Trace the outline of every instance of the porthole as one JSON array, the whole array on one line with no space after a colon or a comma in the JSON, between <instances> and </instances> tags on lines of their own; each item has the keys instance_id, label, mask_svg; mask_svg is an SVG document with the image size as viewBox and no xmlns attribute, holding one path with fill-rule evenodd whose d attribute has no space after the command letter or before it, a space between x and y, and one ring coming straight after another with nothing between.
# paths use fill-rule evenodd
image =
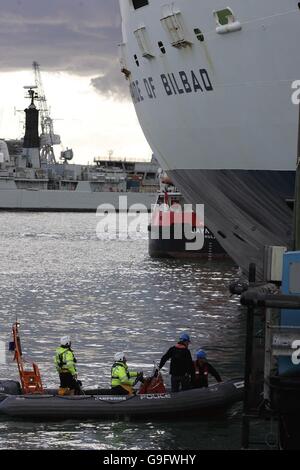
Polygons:
<instances>
[{"instance_id":1,"label":"porthole","mask_svg":"<svg viewBox=\"0 0 300 470\"><path fill-rule=\"evenodd\" d=\"M132 2L134 9L138 9L142 7L146 6L150 3L149 2L148 0L132 0Z\"/></svg>"},{"instance_id":2,"label":"porthole","mask_svg":"<svg viewBox=\"0 0 300 470\"><path fill-rule=\"evenodd\" d=\"M204 42L204 35L200 29L199 28L195 28L194 31L195 34L197 38L200 42Z\"/></svg>"},{"instance_id":3,"label":"porthole","mask_svg":"<svg viewBox=\"0 0 300 470\"><path fill-rule=\"evenodd\" d=\"M223 232L219 231L217 233L224 239L228 238L227 237Z\"/></svg>"},{"instance_id":4,"label":"porthole","mask_svg":"<svg viewBox=\"0 0 300 470\"><path fill-rule=\"evenodd\" d=\"M164 46L163 42L159 41L158 44L158 45L160 49L163 54L166 54L166 50Z\"/></svg>"}]
</instances>

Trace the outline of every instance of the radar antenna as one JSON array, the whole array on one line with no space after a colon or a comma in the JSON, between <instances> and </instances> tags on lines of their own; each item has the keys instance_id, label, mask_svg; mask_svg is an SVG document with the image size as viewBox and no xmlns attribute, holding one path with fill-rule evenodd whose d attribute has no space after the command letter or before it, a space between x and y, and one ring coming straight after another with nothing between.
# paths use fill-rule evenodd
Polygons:
<instances>
[{"instance_id":1,"label":"radar antenna","mask_svg":"<svg viewBox=\"0 0 300 470\"><path fill-rule=\"evenodd\" d=\"M38 94L35 90L37 89L37 86L24 86L23 88L26 90L28 90L28 96L25 97L31 99L31 102L30 107L35 107L35 105L34 100L38 100L39 99L39 95Z\"/></svg>"}]
</instances>

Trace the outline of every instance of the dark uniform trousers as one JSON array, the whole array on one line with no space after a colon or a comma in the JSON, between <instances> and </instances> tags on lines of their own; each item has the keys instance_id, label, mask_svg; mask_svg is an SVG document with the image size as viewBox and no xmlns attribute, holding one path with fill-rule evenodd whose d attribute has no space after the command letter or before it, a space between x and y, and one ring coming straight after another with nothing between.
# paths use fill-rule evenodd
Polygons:
<instances>
[{"instance_id":1,"label":"dark uniform trousers","mask_svg":"<svg viewBox=\"0 0 300 470\"><path fill-rule=\"evenodd\" d=\"M176 376L172 375L171 378L171 391L174 392L179 392L180 387L181 385L182 390L186 390L190 388L190 377L188 376Z\"/></svg>"},{"instance_id":2,"label":"dark uniform trousers","mask_svg":"<svg viewBox=\"0 0 300 470\"><path fill-rule=\"evenodd\" d=\"M68 388L75 391L75 394L80 394L81 392L80 387L76 379L75 380L71 373L67 372L65 372L59 374L60 380L60 387L63 388Z\"/></svg>"}]
</instances>

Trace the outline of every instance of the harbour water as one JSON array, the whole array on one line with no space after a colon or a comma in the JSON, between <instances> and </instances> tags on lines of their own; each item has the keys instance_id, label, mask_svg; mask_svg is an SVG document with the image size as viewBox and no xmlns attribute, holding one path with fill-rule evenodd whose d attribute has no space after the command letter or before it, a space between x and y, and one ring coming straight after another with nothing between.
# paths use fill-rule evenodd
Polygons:
<instances>
[{"instance_id":1,"label":"harbour water","mask_svg":"<svg viewBox=\"0 0 300 470\"><path fill-rule=\"evenodd\" d=\"M154 363L177 339L180 332L187 331L192 338L191 349L193 353L201 347L206 349L210 360L217 368L224 379L243 376L245 316L237 300L229 296L228 285L237 275L237 267L227 262L204 263L178 260L153 260L149 258L147 248L147 233L142 231L117 240L109 231L98 237L96 233L97 217L92 214L32 213L4 213L0 214L0 340L9 342L11 326L17 317L21 324L21 335L24 353L39 364L45 386L57 386L58 378L53 363L53 356L61 336L69 333L72 337L72 345L78 360L79 377L85 385L109 386L110 369L115 351L126 350L129 366L150 374ZM26 422L10 421L0 417L0 449L101 449L105 450L146 449L168 450L197 449L240 449L241 407L239 403L229 410L225 416L195 421L150 422L68 421L61 423ZM17 379L17 368L8 352L5 363L0 364L0 378ZM164 378L169 383L167 368Z\"/></svg>"}]
</instances>

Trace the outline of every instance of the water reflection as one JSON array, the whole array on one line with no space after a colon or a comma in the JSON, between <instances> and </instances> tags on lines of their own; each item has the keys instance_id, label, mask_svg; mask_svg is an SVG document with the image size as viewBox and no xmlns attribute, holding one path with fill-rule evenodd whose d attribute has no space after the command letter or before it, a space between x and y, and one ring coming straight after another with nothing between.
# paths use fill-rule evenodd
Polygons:
<instances>
[{"instance_id":1,"label":"water reflection","mask_svg":"<svg viewBox=\"0 0 300 470\"><path fill-rule=\"evenodd\" d=\"M200 346L206 349L212 362L224 377L240 376L242 372L243 354L244 319L236 300L229 298L227 286L236 275L236 268L230 264L151 260L147 253L147 233L138 233L135 240L110 240L109 234L100 241L95 234L96 216L89 214L10 214L0 213L1 290L0 294L1 338L9 339L11 326L17 315L22 324L23 348L40 366L44 381L50 387L57 384L57 377L53 365L53 354L61 336L67 334L72 336L74 349L79 360L79 373L85 385L109 385L110 368L115 350L126 350L130 364L150 372L153 364L174 342L182 330L188 331L192 338L191 348L194 353ZM239 447L240 413L233 413L220 420L195 423L78 423L70 422L57 424L0 422L0 448L68 448L113 449L147 448L151 449L224 448ZM17 378L16 366L9 360L6 365L0 365L0 377Z\"/></svg>"}]
</instances>

